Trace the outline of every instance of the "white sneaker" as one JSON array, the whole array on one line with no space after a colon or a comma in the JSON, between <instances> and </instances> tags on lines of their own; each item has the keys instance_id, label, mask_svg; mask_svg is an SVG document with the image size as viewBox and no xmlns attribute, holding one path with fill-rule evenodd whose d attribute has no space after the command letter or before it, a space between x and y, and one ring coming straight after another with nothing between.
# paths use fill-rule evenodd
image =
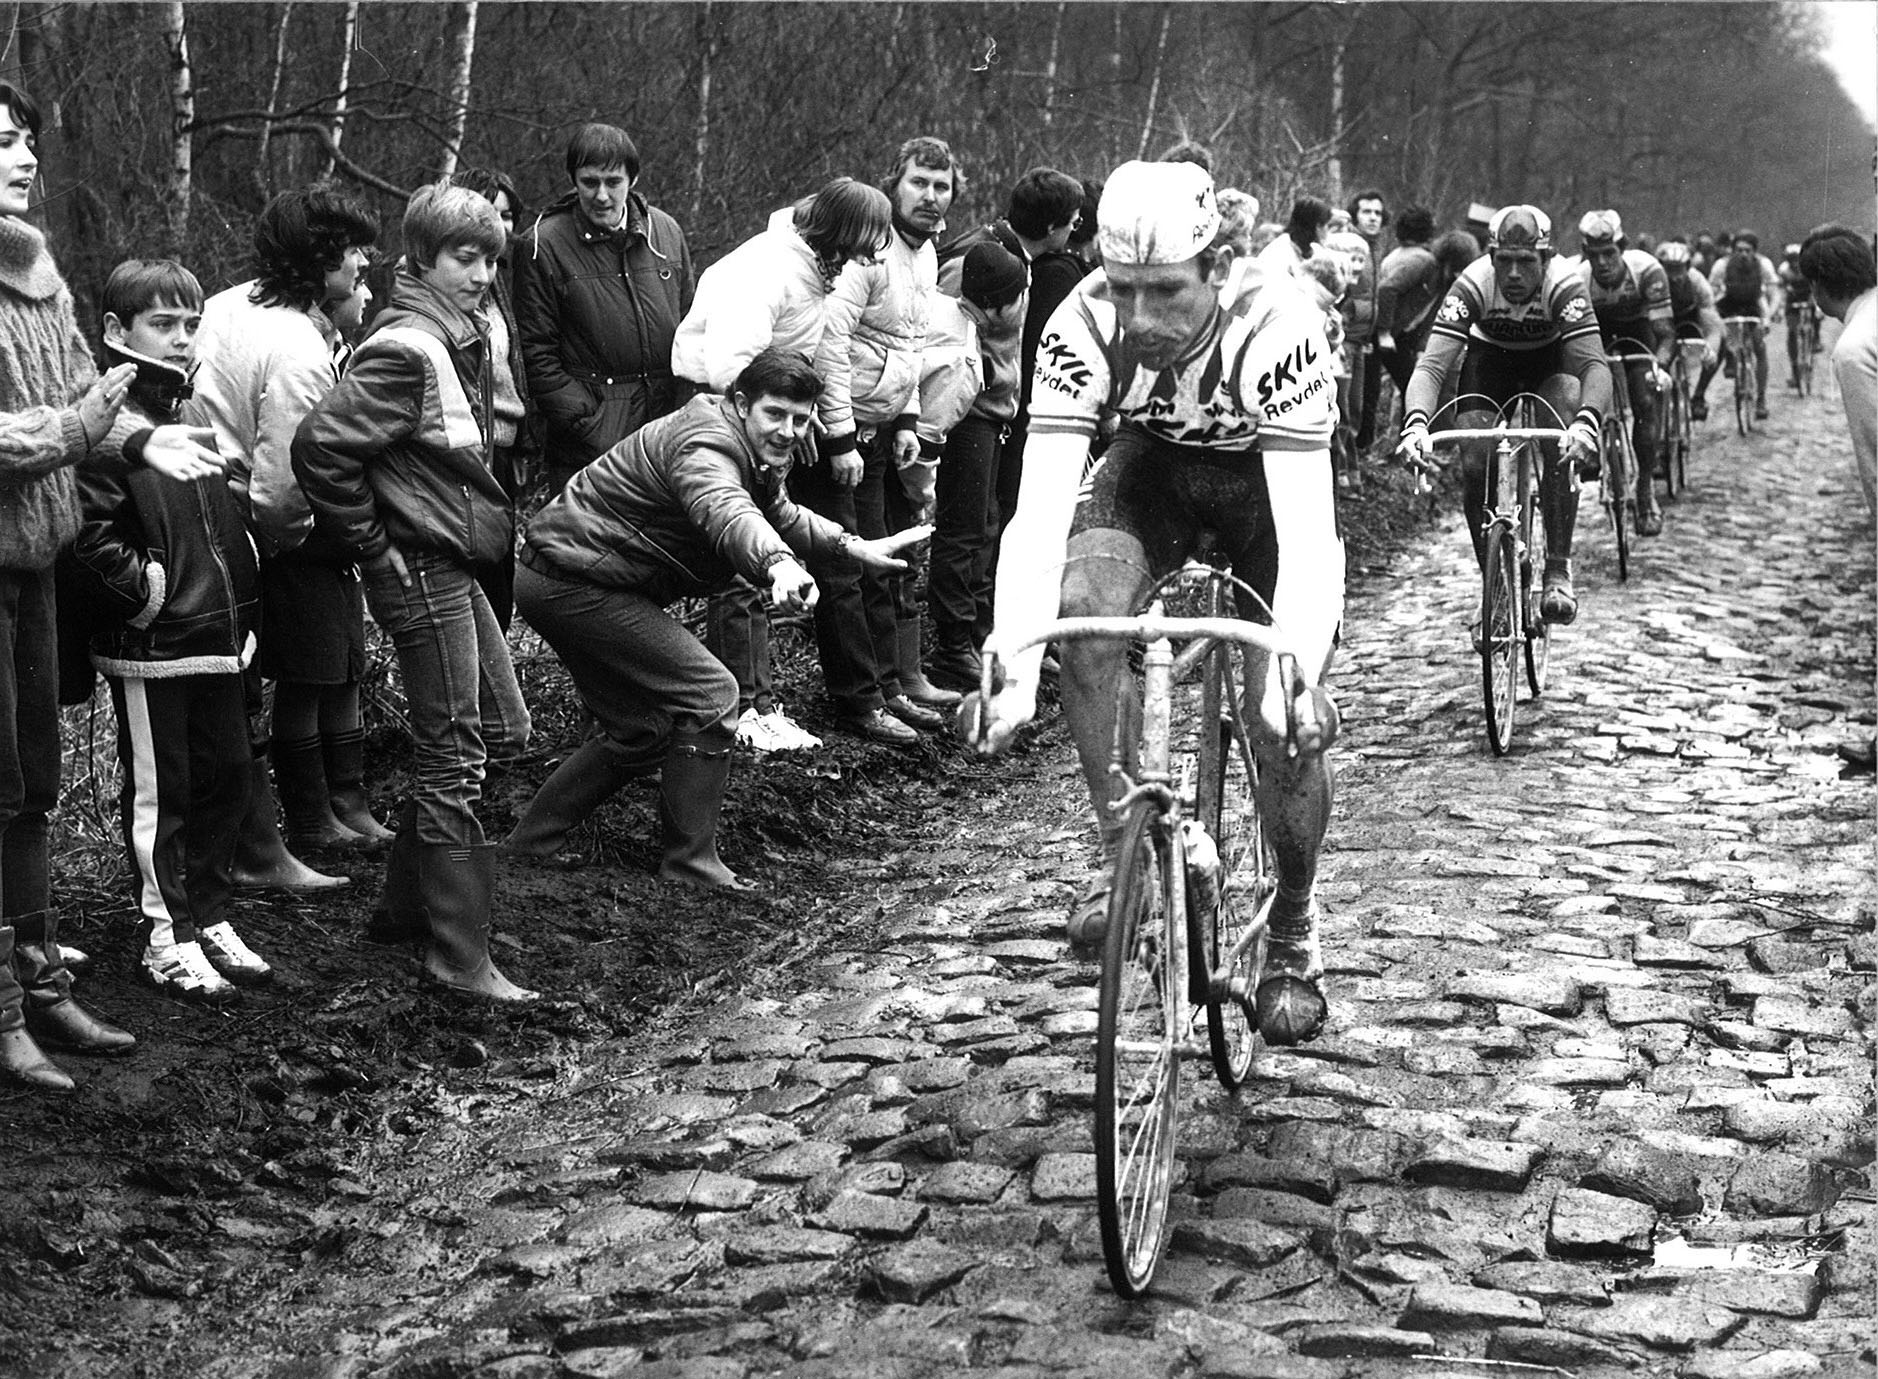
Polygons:
<instances>
[{"instance_id":1,"label":"white sneaker","mask_svg":"<svg viewBox=\"0 0 1878 1379\"><path fill-rule=\"evenodd\" d=\"M198 942L188 942L161 947L147 946L138 969L142 977L167 995L190 1002L219 1006L238 999L240 993L211 965Z\"/></svg>"},{"instance_id":2,"label":"white sneaker","mask_svg":"<svg viewBox=\"0 0 1878 1379\"><path fill-rule=\"evenodd\" d=\"M760 720L767 724L769 732L775 744L771 749L776 751L807 750L819 748L824 744L821 738L809 732L778 708L767 715L762 715Z\"/></svg>"},{"instance_id":3,"label":"white sneaker","mask_svg":"<svg viewBox=\"0 0 1878 1379\"><path fill-rule=\"evenodd\" d=\"M225 921L199 931L201 951L219 972L232 982L244 985L264 983L272 978L273 971L269 964L246 945L229 922Z\"/></svg>"},{"instance_id":4,"label":"white sneaker","mask_svg":"<svg viewBox=\"0 0 1878 1379\"><path fill-rule=\"evenodd\" d=\"M772 750L769 725L756 712L753 707L742 712L736 726L735 735L738 744L760 752Z\"/></svg>"}]
</instances>

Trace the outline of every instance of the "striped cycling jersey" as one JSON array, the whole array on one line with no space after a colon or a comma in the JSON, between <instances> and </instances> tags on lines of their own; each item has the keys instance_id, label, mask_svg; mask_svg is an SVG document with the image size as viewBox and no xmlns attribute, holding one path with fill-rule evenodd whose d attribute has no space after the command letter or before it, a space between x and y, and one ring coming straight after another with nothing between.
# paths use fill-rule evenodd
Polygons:
<instances>
[{"instance_id":1,"label":"striped cycling jersey","mask_svg":"<svg viewBox=\"0 0 1878 1379\"><path fill-rule=\"evenodd\" d=\"M1133 361L1102 271L1092 272L1050 317L1037 352L1030 409L1029 435L1069 434L1093 441L1103 416L1112 413L1173 444L1219 450L1326 450L1335 421L1335 392L1322 312L1287 273L1256 262L1240 261L1220 294L1220 303L1200 336L1173 365L1156 371Z\"/></svg>"},{"instance_id":2,"label":"striped cycling jersey","mask_svg":"<svg viewBox=\"0 0 1878 1379\"><path fill-rule=\"evenodd\" d=\"M1641 342L1647 343L1650 337L1648 323L1652 321L1672 322L1673 312L1668 277L1661 264L1651 255L1641 250L1629 249L1622 252L1623 271L1619 281L1609 288L1598 285L1589 260L1579 260L1581 281L1600 326L1607 336L1630 333Z\"/></svg>"},{"instance_id":3,"label":"striped cycling jersey","mask_svg":"<svg viewBox=\"0 0 1878 1379\"><path fill-rule=\"evenodd\" d=\"M1522 352L1541 349L1581 335L1598 333L1598 322L1577 271L1568 263L1556 258L1549 261L1540 287L1528 303L1510 303L1499 291L1489 254L1473 261L1455 280L1436 315L1431 333Z\"/></svg>"}]
</instances>

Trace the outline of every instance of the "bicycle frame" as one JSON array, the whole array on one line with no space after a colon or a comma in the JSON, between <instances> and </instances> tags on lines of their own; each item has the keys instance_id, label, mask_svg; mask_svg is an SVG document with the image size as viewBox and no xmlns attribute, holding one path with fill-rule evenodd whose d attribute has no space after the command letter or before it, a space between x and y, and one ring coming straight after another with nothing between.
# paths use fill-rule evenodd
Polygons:
<instances>
[{"instance_id":1,"label":"bicycle frame","mask_svg":"<svg viewBox=\"0 0 1878 1379\"><path fill-rule=\"evenodd\" d=\"M1760 362L1758 354L1765 335L1765 323L1759 316L1728 316L1722 318L1726 347L1734 361L1735 402L1739 434L1746 435L1752 430L1753 412L1758 403Z\"/></svg>"}]
</instances>

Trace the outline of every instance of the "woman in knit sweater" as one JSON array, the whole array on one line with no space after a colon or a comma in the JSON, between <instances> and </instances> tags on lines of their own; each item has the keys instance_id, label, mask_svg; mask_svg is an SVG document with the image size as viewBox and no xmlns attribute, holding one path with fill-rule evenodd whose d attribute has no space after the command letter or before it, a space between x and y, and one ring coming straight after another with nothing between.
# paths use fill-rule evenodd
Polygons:
<instances>
[{"instance_id":1,"label":"woman in knit sweater","mask_svg":"<svg viewBox=\"0 0 1878 1379\"><path fill-rule=\"evenodd\" d=\"M71 977L60 955L49 881L48 815L57 798L60 765L53 563L76 533L79 517L73 466L95 448L106 463L142 463L173 478L193 479L220 471L220 458L200 443L205 433L118 419L135 367L128 363L100 377L76 322L72 296L47 250L43 233L25 222L37 169L38 107L23 91L0 82L0 1078L47 1090L71 1091L75 1082L43 1054L38 1042L82 1052L121 1052L134 1045L134 1038L85 1012L70 995Z\"/></svg>"}]
</instances>

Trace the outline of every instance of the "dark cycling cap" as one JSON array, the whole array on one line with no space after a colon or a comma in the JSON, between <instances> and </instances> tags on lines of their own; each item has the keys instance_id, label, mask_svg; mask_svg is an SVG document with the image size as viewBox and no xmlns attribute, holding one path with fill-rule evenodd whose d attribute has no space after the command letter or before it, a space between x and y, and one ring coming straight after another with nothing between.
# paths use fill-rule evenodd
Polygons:
<instances>
[{"instance_id":1,"label":"dark cycling cap","mask_svg":"<svg viewBox=\"0 0 1878 1379\"><path fill-rule=\"evenodd\" d=\"M1735 232L1730 238L1730 245L1745 241L1757 251L1759 247L1758 235L1750 229L1742 229Z\"/></svg>"},{"instance_id":2,"label":"dark cycling cap","mask_svg":"<svg viewBox=\"0 0 1878 1379\"><path fill-rule=\"evenodd\" d=\"M1548 216L1538 208L1527 204L1516 204L1497 211L1488 225L1488 251L1517 248L1534 250L1543 254L1552 252L1551 223Z\"/></svg>"},{"instance_id":3,"label":"dark cycling cap","mask_svg":"<svg viewBox=\"0 0 1878 1379\"><path fill-rule=\"evenodd\" d=\"M1621 221L1616 211L1607 209L1587 212L1580 220L1578 228L1582 242L1588 248L1621 243L1624 237Z\"/></svg>"}]
</instances>

